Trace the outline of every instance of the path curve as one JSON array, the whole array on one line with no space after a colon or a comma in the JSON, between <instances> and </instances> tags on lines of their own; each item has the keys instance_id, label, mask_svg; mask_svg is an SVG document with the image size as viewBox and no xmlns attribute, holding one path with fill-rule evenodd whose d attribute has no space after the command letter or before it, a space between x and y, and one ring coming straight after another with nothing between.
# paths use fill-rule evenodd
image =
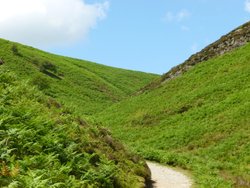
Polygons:
<instances>
[{"instance_id":1,"label":"path curve","mask_svg":"<svg viewBox=\"0 0 250 188\"><path fill-rule=\"evenodd\" d=\"M152 184L153 182L152 188L190 188L192 184L192 181L186 176L182 173L175 170L159 164L147 161L147 164L151 171L151 176Z\"/></svg>"}]
</instances>

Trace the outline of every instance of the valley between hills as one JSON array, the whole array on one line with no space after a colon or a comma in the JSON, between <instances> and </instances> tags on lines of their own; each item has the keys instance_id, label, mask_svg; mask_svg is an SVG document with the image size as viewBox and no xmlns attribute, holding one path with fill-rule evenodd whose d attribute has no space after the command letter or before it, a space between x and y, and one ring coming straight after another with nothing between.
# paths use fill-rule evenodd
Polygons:
<instances>
[{"instance_id":1,"label":"valley between hills","mask_svg":"<svg viewBox=\"0 0 250 188\"><path fill-rule=\"evenodd\" d=\"M157 162L164 165L181 168L191 174L193 187L250 187L250 49L250 23L248 22L229 33L191 57L182 64L178 65L162 76L153 74L110 67L91 62L52 54L27 46L6 40L0 38L0 187L84 187L89 188L114 187L135 188L145 187L152 177L145 160Z\"/></svg>"}]
</instances>

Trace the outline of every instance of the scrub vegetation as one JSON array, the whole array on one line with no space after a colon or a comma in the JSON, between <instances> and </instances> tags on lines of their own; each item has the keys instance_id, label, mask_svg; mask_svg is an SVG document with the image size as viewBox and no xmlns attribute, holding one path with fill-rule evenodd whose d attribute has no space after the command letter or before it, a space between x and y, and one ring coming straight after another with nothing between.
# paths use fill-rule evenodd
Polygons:
<instances>
[{"instance_id":1,"label":"scrub vegetation","mask_svg":"<svg viewBox=\"0 0 250 188\"><path fill-rule=\"evenodd\" d=\"M63 106L52 98L46 96L35 88L29 86L28 82L20 81L11 72L5 73L0 70L0 177L0 187L79 187L129 187L132 185L136 187L143 185L144 179L150 177L144 162L141 158L127 151L122 144L112 138L106 129L95 126L91 126L78 116L75 116L71 110Z\"/></svg>"},{"instance_id":2,"label":"scrub vegetation","mask_svg":"<svg viewBox=\"0 0 250 188\"><path fill-rule=\"evenodd\" d=\"M156 76L156 75L118 69L74 59L53 55L25 46L4 40L0 40L0 141L0 187L20 188L25 187L91 187L143 187L146 180L151 176L144 160L140 157L130 152L118 141L112 137L108 130L99 126L89 124L85 118L86 114L97 112L126 97Z\"/></svg>"},{"instance_id":3,"label":"scrub vegetation","mask_svg":"<svg viewBox=\"0 0 250 188\"><path fill-rule=\"evenodd\" d=\"M148 90L143 93L125 100L119 103L114 105L97 116L96 121L102 123L103 126L109 127L116 138L118 138L128 145L130 149L135 151L146 159L155 161L173 166L178 166L191 171L197 187L250 187L250 181L250 101L250 44L247 45L234 51L198 64L188 71L177 77L162 84L154 89Z\"/></svg>"},{"instance_id":4,"label":"scrub vegetation","mask_svg":"<svg viewBox=\"0 0 250 188\"><path fill-rule=\"evenodd\" d=\"M191 57L192 67L184 63L161 77L157 75L114 68L85 61L51 54L16 43L0 39L0 187L127 187L135 188L144 186L145 180L149 180L150 174L143 158L172 166L180 167L191 172L196 187L250 187L250 56L249 31L248 27L236 29L237 38L231 33L215 43L199 53ZM207 51L211 50L216 50L216 55L207 56Z\"/></svg>"}]
</instances>

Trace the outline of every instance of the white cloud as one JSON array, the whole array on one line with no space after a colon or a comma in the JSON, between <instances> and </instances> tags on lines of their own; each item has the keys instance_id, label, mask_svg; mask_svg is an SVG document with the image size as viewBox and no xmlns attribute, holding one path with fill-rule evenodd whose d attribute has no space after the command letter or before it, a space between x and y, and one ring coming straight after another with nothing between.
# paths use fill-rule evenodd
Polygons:
<instances>
[{"instance_id":1,"label":"white cloud","mask_svg":"<svg viewBox=\"0 0 250 188\"><path fill-rule=\"evenodd\" d=\"M0 0L0 37L3 38L27 44L41 47L42 46L53 46L61 44L67 44L75 41L79 39L84 39L92 28L94 28L98 21L104 19L109 5L108 1L102 3L90 4L85 3L83 0Z\"/></svg>"},{"instance_id":2,"label":"white cloud","mask_svg":"<svg viewBox=\"0 0 250 188\"><path fill-rule=\"evenodd\" d=\"M164 20L167 22L171 22L175 21L180 22L184 20L189 17L191 16L189 15L191 15L189 11L185 9L179 11L175 13L174 13L170 11L168 11L165 15Z\"/></svg>"},{"instance_id":3,"label":"white cloud","mask_svg":"<svg viewBox=\"0 0 250 188\"><path fill-rule=\"evenodd\" d=\"M245 3L245 11L249 12L250 14L250 0L246 0Z\"/></svg>"},{"instance_id":4,"label":"white cloud","mask_svg":"<svg viewBox=\"0 0 250 188\"><path fill-rule=\"evenodd\" d=\"M177 17L176 15L178 21L181 21L189 17L190 15L189 11L185 10L185 9L182 10L177 13Z\"/></svg>"}]
</instances>

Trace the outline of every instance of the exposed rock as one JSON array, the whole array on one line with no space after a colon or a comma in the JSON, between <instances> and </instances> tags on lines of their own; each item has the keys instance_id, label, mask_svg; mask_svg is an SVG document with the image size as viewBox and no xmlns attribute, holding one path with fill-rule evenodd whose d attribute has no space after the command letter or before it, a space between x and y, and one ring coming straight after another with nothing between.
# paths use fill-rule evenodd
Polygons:
<instances>
[{"instance_id":1,"label":"exposed rock","mask_svg":"<svg viewBox=\"0 0 250 188\"><path fill-rule=\"evenodd\" d=\"M190 69L197 64L208 60L217 56L219 56L231 51L244 45L249 42L250 42L250 22L248 22L243 25L237 28L226 35L222 36L220 39L213 43L208 46L199 52L195 54L190 57L183 63L177 66L172 68L169 72L165 73L161 78L152 82L148 85L141 89L137 94L142 93L153 88L159 87L160 86L164 83L182 74Z\"/></svg>"},{"instance_id":2,"label":"exposed rock","mask_svg":"<svg viewBox=\"0 0 250 188\"><path fill-rule=\"evenodd\" d=\"M234 30L228 34L224 36L223 36L218 40L205 48L199 52L193 55L183 63L173 68L168 72L162 76L162 82L166 82L168 80L176 77L182 74L197 64L208 60L217 56L222 55L235 49L244 45L249 42L250 42L250 22L247 22L247 23Z\"/></svg>"}]
</instances>

